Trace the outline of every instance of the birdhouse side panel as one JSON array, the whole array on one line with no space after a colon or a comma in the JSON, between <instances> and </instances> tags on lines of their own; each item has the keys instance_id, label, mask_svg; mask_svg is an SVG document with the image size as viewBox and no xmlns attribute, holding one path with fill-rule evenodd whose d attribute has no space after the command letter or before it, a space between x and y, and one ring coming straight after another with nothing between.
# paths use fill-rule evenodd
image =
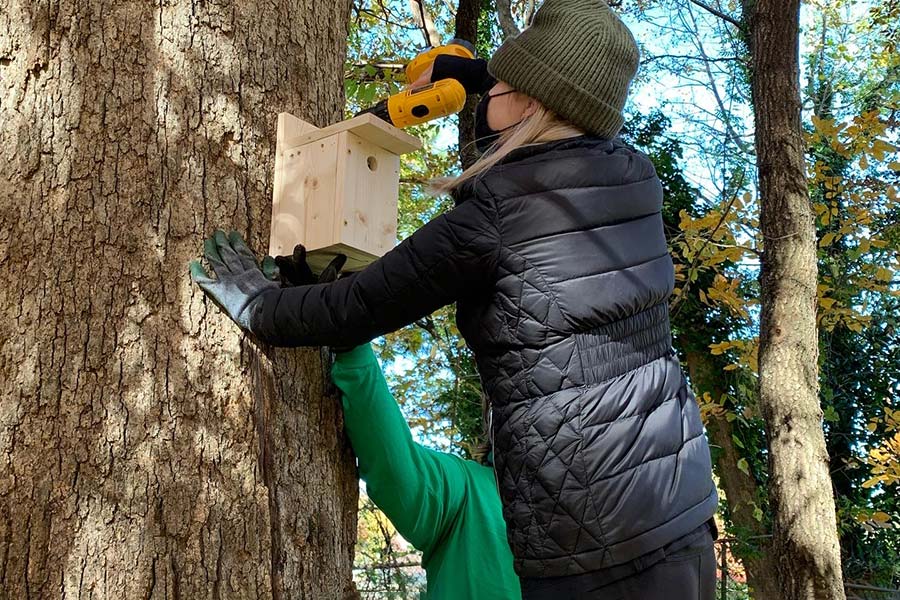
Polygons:
<instances>
[{"instance_id":1,"label":"birdhouse side panel","mask_svg":"<svg viewBox=\"0 0 900 600\"><path fill-rule=\"evenodd\" d=\"M276 144L275 165L273 185L273 199L272 218L270 222L270 236L268 253L272 255L285 254L285 248L289 254L293 246L284 246L302 235L304 222L284 223L286 215L282 217L281 230L287 232L280 235L276 226L279 207L283 202L287 202L285 175L286 150L298 145L293 141L305 135L318 130L315 126L288 113L279 113L276 128Z\"/></svg>"}]
</instances>

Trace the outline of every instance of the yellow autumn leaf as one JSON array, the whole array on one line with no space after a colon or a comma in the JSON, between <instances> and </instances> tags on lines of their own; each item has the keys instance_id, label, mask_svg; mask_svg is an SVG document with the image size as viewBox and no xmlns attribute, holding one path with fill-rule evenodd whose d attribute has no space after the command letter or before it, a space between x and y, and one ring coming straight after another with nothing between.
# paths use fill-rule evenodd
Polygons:
<instances>
[{"instance_id":1,"label":"yellow autumn leaf","mask_svg":"<svg viewBox=\"0 0 900 600\"><path fill-rule=\"evenodd\" d=\"M721 355L733 345L731 342L727 342L716 343L710 344L709 346L712 355Z\"/></svg>"},{"instance_id":2,"label":"yellow autumn leaf","mask_svg":"<svg viewBox=\"0 0 900 600\"><path fill-rule=\"evenodd\" d=\"M879 523L886 523L891 520L889 515L881 511L876 511L872 516L872 520L873 520Z\"/></svg>"},{"instance_id":3,"label":"yellow autumn leaf","mask_svg":"<svg viewBox=\"0 0 900 600\"><path fill-rule=\"evenodd\" d=\"M862 484L863 489L864 488L869 488L873 487L882 481L880 477L873 477Z\"/></svg>"},{"instance_id":4,"label":"yellow autumn leaf","mask_svg":"<svg viewBox=\"0 0 900 600\"><path fill-rule=\"evenodd\" d=\"M727 259L727 255L722 252L718 252L704 261L706 266L714 266L719 264L723 262Z\"/></svg>"},{"instance_id":5,"label":"yellow autumn leaf","mask_svg":"<svg viewBox=\"0 0 900 600\"><path fill-rule=\"evenodd\" d=\"M834 241L836 237L834 233L830 232L824 235L820 241L819 246L824 247L830 246Z\"/></svg>"},{"instance_id":6,"label":"yellow autumn leaf","mask_svg":"<svg viewBox=\"0 0 900 600\"><path fill-rule=\"evenodd\" d=\"M744 253L738 248L726 248L721 251L722 255L725 259L733 262L740 259ZM737 252L734 251L737 250Z\"/></svg>"},{"instance_id":7,"label":"yellow autumn leaf","mask_svg":"<svg viewBox=\"0 0 900 600\"><path fill-rule=\"evenodd\" d=\"M871 153L879 161L884 159L886 153L896 151L897 147L877 138L872 144Z\"/></svg>"},{"instance_id":8,"label":"yellow autumn leaf","mask_svg":"<svg viewBox=\"0 0 900 600\"><path fill-rule=\"evenodd\" d=\"M892 271L888 269L883 267L879 267L876 272L875 277L878 281L887 282L891 280L893 276Z\"/></svg>"},{"instance_id":9,"label":"yellow autumn leaf","mask_svg":"<svg viewBox=\"0 0 900 600\"><path fill-rule=\"evenodd\" d=\"M820 135L830 137L839 132L842 126L836 126L834 119L823 119L813 115L812 118L812 123L815 129Z\"/></svg>"}]
</instances>

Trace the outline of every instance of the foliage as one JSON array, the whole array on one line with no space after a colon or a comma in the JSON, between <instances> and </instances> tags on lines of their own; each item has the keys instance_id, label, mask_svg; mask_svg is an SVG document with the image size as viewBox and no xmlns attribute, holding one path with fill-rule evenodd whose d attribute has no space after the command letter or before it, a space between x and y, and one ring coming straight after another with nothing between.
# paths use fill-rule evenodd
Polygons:
<instances>
[{"instance_id":1,"label":"foliage","mask_svg":"<svg viewBox=\"0 0 900 600\"><path fill-rule=\"evenodd\" d=\"M900 2L865 0L815 1L804 3L801 55L810 198L814 204L819 244L818 320L820 327L821 400L847 573L855 580L890 585L899 583L900 539L895 524L900 518L895 498L900 471L900 433L895 399L900 388L900 336L897 322L900 305L900 162L896 151L900 105ZM758 272L765 241L759 230L748 65L742 32L688 0L644 0L621 5L642 46L641 74L634 87L624 136L653 160L665 188L664 222L676 267L676 288L671 307L674 342L683 360L703 354L714 375L697 393L704 420L719 419L730 424L737 468L757 486L752 518L765 530L767 522L765 429L756 404L759 295ZM393 389L421 442L469 458L482 432L480 389L474 361L456 329L451 306L418 323L386 337L380 347ZM376 64L401 64L423 40L407 15L404 1L362 2L356 11L348 62L348 110L352 112L399 88L399 70L372 66ZM404 158L400 203L400 238L451 206L449 199L431 197L423 184L431 178L455 172L458 160L453 118L416 129L426 149ZM501 39L494 2L483 0L477 43L480 54L488 55ZM425 2L445 40L453 36L453 3ZM533 2L513 0L512 17L522 27ZM728 533L739 538L750 535L749 525L726 520ZM716 3L723 11L737 11L737 4Z\"/></svg>"},{"instance_id":2,"label":"foliage","mask_svg":"<svg viewBox=\"0 0 900 600\"><path fill-rule=\"evenodd\" d=\"M354 565L354 581L362 597L368 599L403 600L425 594L425 578L421 563L421 555L410 546L399 534L387 518L372 502L365 494L360 494L358 521L358 533Z\"/></svg>"}]
</instances>

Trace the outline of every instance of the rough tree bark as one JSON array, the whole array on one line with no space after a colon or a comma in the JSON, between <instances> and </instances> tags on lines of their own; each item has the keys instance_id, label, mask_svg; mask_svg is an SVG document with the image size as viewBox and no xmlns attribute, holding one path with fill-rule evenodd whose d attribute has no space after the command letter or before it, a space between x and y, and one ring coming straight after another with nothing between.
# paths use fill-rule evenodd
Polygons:
<instances>
[{"instance_id":1,"label":"rough tree bark","mask_svg":"<svg viewBox=\"0 0 900 600\"><path fill-rule=\"evenodd\" d=\"M743 9L752 61L751 84L755 118L761 212L760 225L764 240L761 276L760 369L760 404L766 424L770 474L769 493L773 511L773 551L777 559L781 599L844 599L835 509L818 396L818 343L816 323L816 295L817 273L815 224L806 179L799 88L799 0L744 0Z\"/></svg>"},{"instance_id":2,"label":"rough tree bark","mask_svg":"<svg viewBox=\"0 0 900 600\"><path fill-rule=\"evenodd\" d=\"M353 593L351 578L357 490L352 456L342 434L337 402L327 391L320 351L273 351L250 342L188 279L187 262L200 254L201 239L217 227L239 229L257 251L264 251L268 237L276 112L288 110L322 126L340 118L349 1L288 0L227 2L75 0L0 0L0 565L0 598L178 599L341 598Z\"/></svg>"}]
</instances>

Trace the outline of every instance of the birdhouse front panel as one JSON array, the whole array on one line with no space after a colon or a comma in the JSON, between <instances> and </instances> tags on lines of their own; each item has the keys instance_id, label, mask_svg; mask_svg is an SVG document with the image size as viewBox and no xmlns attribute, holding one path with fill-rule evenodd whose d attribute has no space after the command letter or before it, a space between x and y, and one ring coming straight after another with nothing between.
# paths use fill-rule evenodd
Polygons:
<instances>
[{"instance_id":1,"label":"birdhouse front panel","mask_svg":"<svg viewBox=\"0 0 900 600\"><path fill-rule=\"evenodd\" d=\"M381 256L392 248L396 241L397 227L397 200L399 189L399 177L400 157L350 132L346 132L340 136L339 153L343 159L338 162L338 175L339 189L337 201L341 206L342 221L338 222L335 234L336 241L352 245L361 250L376 256ZM394 199L390 203L383 199Z\"/></svg>"}]
</instances>

